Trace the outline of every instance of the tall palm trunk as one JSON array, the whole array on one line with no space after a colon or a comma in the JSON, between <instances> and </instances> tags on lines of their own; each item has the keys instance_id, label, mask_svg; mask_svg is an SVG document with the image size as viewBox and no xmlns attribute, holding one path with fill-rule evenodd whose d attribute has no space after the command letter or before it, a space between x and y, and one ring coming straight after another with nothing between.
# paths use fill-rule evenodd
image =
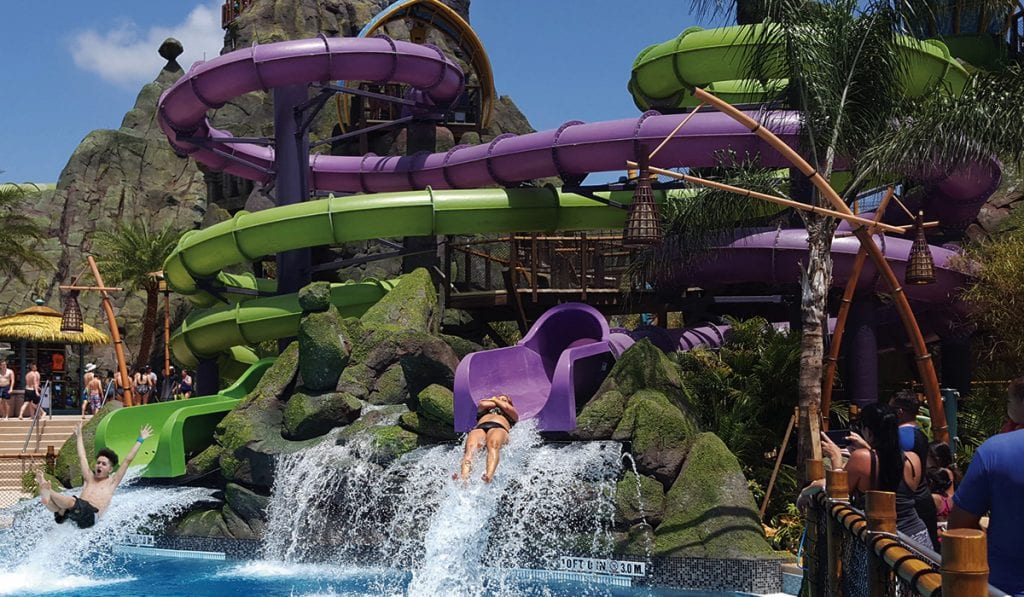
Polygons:
<instances>
[{"instance_id":1,"label":"tall palm trunk","mask_svg":"<svg viewBox=\"0 0 1024 597\"><path fill-rule=\"evenodd\" d=\"M146 307L143 319L143 326L141 334L139 351L137 357L136 367L142 367L148 364L151 354L154 334L156 327L159 297L159 290L157 286L148 284L145 286L146 296Z\"/></svg>"},{"instance_id":2,"label":"tall palm trunk","mask_svg":"<svg viewBox=\"0 0 1024 597\"><path fill-rule=\"evenodd\" d=\"M801 287L801 321L802 327L800 365L798 384L800 421L798 446L799 462L804 462L811 457L814 438L810 438L810 417L816 416L820 410L824 353L827 295L831 283L833 262L830 250L833 231L831 219L809 213L805 219L808 233L808 261L802 274ZM802 480L804 473L802 465L798 471Z\"/></svg>"}]
</instances>

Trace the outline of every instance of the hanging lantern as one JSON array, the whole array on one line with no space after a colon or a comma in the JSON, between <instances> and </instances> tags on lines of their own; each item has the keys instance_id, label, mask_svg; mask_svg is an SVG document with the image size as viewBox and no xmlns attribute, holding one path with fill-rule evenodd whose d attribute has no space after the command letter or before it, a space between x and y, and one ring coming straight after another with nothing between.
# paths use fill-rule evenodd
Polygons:
<instances>
[{"instance_id":1,"label":"hanging lantern","mask_svg":"<svg viewBox=\"0 0 1024 597\"><path fill-rule=\"evenodd\" d=\"M64 302L60 328L60 332L83 332L83 316L77 298L79 291L75 290L69 292Z\"/></svg>"},{"instance_id":2,"label":"hanging lantern","mask_svg":"<svg viewBox=\"0 0 1024 597\"><path fill-rule=\"evenodd\" d=\"M936 283L933 258L925 235L923 223L923 212L919 211L915 224L915 234L905 271L905 283L909 285L924 285Z\"/></svg>"},{"instance_id":3,"label":"hanging lantern","mask_svg":"<svg viewBox=\"0 0 1024 597\"><path fill-rule=\"evenodd\" d=\"M642 147L638 163L638 175L636 187L625 223L622 245L626 247L643 247L660 244L663 238L663 234L658 206L654 200L646 150Z\"/></svg>"}]
</instances>

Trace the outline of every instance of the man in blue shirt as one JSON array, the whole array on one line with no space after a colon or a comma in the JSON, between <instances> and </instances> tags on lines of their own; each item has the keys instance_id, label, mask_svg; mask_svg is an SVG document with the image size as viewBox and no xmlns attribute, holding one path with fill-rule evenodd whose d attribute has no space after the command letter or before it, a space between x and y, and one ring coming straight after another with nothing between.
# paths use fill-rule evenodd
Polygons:
<instances>
[{"instance_id":1,"label":"man in blue shirt","mask_svg":"<svg viewBox=\"0 0 1024 597\"><path fill-rule=\"evenodd\" d=\"M987 541L990 572L989 583L1005 592L1018 597L1024 597L1024 551L1021 547L1024 536L1024 467L1021 463L1024 452L1024 429L994 436L985 441L976 451L964 479L956 489L953 508L948 519L948 528L980 528L980 518L989 512L990 518ZM1013 422L1024 423L1024 377L1012 381L1008 391L1007 414Z\"/></svg>"}]
</instances>

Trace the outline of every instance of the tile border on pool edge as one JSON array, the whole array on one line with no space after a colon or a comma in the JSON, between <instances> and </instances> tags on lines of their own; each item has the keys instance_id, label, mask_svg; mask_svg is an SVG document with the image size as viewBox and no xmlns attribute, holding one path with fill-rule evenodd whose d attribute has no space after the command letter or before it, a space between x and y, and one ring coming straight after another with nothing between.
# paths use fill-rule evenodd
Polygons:
<instances>
[{"instance_id":1,"label":"tile border on pool edge","mask_svg":"<svg viewBox=\"0 0 1024 597\"><path fill-rule=\"evenodd\" d=\"M646 577L632 578L632 585L711 591L729 591L759 594L780 593L783 588L783 564L790 560L783 556L763 559L736 559L653 556L649 559L642 556L622 554L613 554L614 559L650 563L649 572ZM256 540L179 536L146 536L143 545L127 543L131 547L148 547L168 550L223 553L226 559L250 560L262 558L262 544ZM548 572L567 572L551 570Z\"/></svg>"}]
</instances>

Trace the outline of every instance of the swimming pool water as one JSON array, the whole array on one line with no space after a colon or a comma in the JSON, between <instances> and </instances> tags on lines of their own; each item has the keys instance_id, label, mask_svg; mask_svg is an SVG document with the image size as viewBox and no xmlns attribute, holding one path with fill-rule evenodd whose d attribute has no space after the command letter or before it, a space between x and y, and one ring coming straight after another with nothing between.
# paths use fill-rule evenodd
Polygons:
<instances>
[{"instance_id":1,"label":"swimming pool water","mask_svg":"<svg viewBox=\"0 0 1024 597\"><path fill-rule=\"evenodd\" d=\"M401 596L407 594L411 578L409 573L370 570L327 565L295 564L258 561L215 561L173 558L129 556L94 573L46 579L33 574L33 578L19 577L18 571L0 572L0 595L50 595L92 597L121 596L214 596L237 595L250 597L275 596ZM605 596L621 597L634 596L736 597L741 594L726 592L711 593L661 589L612 587L599 583L499 579L479 585L479 595L535 595L548 597Z\"/></svg>"}]
</instances>

